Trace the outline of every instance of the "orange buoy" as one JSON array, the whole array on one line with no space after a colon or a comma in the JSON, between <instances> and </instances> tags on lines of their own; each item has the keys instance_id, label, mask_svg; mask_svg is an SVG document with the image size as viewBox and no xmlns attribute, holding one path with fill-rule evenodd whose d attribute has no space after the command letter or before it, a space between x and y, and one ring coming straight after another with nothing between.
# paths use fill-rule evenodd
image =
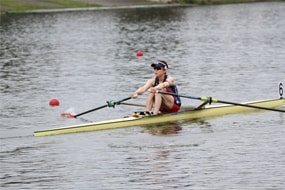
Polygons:
<instances>
[{"instance_id":1,"label":"orange buoy","mask_svg":"<svg viewBox=\"0 0 285 190\"><path fill-rule=\"evenodd\" d=\"M139 57L143 56L143 52L142 51L138 51L137 54L138 58Z\"/></svg>"},{"instance_id":2,"label":"orange buoy","mask_svg":"<svg viewBox=\"0 0 285 190\"><path fill-rule=\"evenodd\" d=\"M52 106L59 106L60 104L58 100L59 99L52 99L49 101L49 105Z\"/></svg>"}]
</instances>

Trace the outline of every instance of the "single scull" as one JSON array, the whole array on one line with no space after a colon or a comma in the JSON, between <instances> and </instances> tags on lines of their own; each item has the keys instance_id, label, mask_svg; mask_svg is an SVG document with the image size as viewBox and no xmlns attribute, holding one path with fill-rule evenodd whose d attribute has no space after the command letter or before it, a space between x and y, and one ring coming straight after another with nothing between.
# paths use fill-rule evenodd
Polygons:
<instances>
[{"instance_id":1,"label":"single scull","mask_svg":"<svg viewBox=\"0 0 285 190\"><path fill-rule=\"evenodd\" d=\"M56 128L34 132L34 136L40 136L57 135L62 134L84 132L110 129L112 129L135 126L142 126L152 124L157 124L161 123L174 121L185 120L210 117L230 114L234 114L257 110L259 108L254 108L254 106L259 107L270 108L274 108L285 104L285 99L279 98L281 99L273 99L242 103L239 105L228 104L212 105L208 105L204 107L199 107L199 109L184 109L182 108L180 112L149 117L137 116L133 116L122 118L90 123L71 126ZM252 107L244 106L245 105L253 106ZM284 110L281 111L284 112Z\"/></svg>"}]
</instances>

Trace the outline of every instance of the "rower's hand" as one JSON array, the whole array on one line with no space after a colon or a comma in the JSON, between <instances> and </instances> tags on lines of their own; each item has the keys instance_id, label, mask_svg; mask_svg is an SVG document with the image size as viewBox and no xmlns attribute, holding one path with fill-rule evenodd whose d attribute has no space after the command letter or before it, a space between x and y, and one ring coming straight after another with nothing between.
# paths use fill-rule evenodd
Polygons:
<instances>
[{"instance_id":1,"label":"rower's hand","mask_svg":"<svg viewBox=\"0 0 285 190\"><path fill-rule=\"evenodd\" d=\"M149 92L153 93L157 93L159 91L154 87L153 87L149 89Z\"/></svg>"},{"instance_id":2,"label":"rower's hand","mask_svg":"<svg viewBox=\"0 0 285 190\"><path fill-rule=\"evenodd\" d=\"M134 99L138 97L139 96L137 92L136 92L132 94L131 97L132 98Z\"/></svg>"}]
</instances>

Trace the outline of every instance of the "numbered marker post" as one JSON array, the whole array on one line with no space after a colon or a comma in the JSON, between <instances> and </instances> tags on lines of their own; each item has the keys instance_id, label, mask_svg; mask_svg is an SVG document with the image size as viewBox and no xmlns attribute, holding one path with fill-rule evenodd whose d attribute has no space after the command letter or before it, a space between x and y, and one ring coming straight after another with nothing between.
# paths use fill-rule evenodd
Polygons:
<instances>
[{"instance_id":1,"label":"numbered marker post","mask_svg":"<svg viewBox=\"0 0 285 190\"><path fill-rule=\"evenodd\" d=\"M279 93L281 100L283 97L284 88L283 90L283 84L281 81L279 84Z\"/></svg>"}]
</instances>

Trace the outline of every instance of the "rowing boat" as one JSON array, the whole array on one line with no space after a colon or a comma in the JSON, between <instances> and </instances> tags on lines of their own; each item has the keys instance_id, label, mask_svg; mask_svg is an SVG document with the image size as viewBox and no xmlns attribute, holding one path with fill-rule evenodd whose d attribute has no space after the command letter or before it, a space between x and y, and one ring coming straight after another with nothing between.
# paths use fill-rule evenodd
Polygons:
<instances>
[{"instance_id":1,"label":"rowing boat","mask_svg":"<svg viewBox=\"0 0 285 190\"><path fill-rule=\"evenodd\" d=\"M98 122L89 123L57 128L39 131L34 131L34 136L40 136L57 135L62 134L83 132L94 131L119 128L137 126L142 126L152 124L157 124L167 122L193 119L211 117L230 114L234 114L257 110L257 109L252 107L240 106L243 105L247 105L271 108L277 107L285 104L285 99L272 99L242 103L239 105L222 104L218 105L208 105L202 108L196 109L181 109L181 111L176 113L172 113L164 114L156 116L148 117L138 116L131 116L123 118L109 120Z\"/></svg>"}]
</instances>

